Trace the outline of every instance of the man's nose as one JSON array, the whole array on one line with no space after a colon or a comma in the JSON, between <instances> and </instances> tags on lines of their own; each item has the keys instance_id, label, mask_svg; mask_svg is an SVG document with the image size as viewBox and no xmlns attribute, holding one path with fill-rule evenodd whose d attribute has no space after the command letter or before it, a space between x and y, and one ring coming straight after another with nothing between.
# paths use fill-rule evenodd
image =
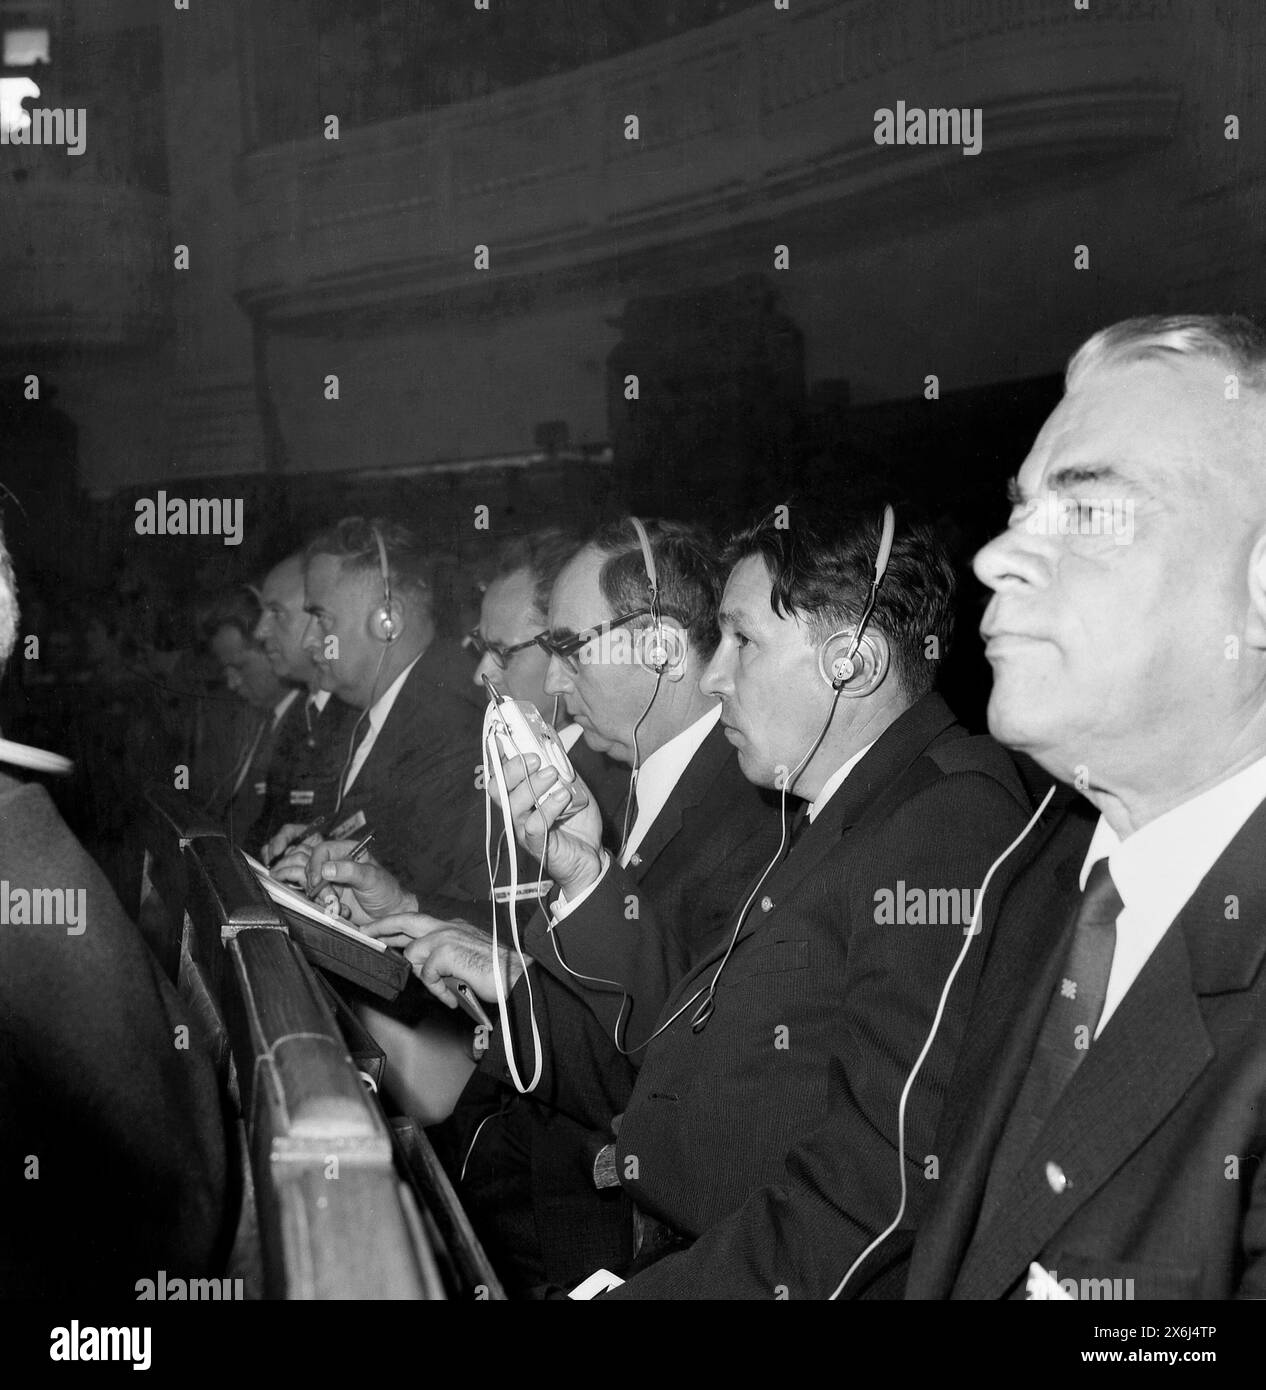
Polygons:
<instances>
[{"instance_id":1,"label":"man's nose","mask_svg":"<svg viewBox=\"0 0 1266 1390\"><path fill-rule=\"evenodd\" d=\"M1030 533L1022 522L1010 526L982 547L973 558L972 567L977 578L990 589L998 591L1015 584L1028 585L1041 583L1051 564L1043 551L1044 542L1041 536Z\"/></svg>"},{"instance_id":2,"label":"man's nose","mask_svg":"<svg viewBox=\"0 0 1266 1390\"><path fill-rule=\"evenodd\" d=\"M729 696L733 690L733 684L729 660L722 655L721 647L717 649L706 667L699 681L700 693L711 696Z\"/></svg>"},{"instance_id":3,"label":"man's nose","mask_svg":"<svg viewBox=\"0 0 1266 1390\"><path fill-rule=\"evenodd\" d=\"M551 655L546 668L543 688L546 693L552 695L559 695L566 694L574 688L572 674L564 662L555 656Z\"/></svg>"},{"instance_id":4,"label":"man's nose","mask_svg":"<svg viewBox=\"0 0 1266 1390\"><path fill-rule=\"evenodd\" d=\"M269 620L270 616L266 613L261 615L252 632L252 639L257 643L262 643L269 630Z\"/></svg>"},{"instance_id":5,"label":"man's nose","mask_svg":"<svg viewBox=\"0 0 1266 1390\"><path fill-rule=\"evenodd\" d=\"M309 616L304 626L300 644L302 650L315 654L319 653L321 649L319 634L316 630L316 622L315 617Z\"/></svg>"},{"instance_id":6,"label":"man's nose","mask_svg":"<svg viewBox=\"0 0 1266 1390\"><path fill-rule=\"evenodd\" d=\"M501 669L490 653L484 653L481 658L472 676L473 683L481 689L485 676L499 690L503 689L502 684L499 678L502 674Z\"/></svg>"}]
</instances>

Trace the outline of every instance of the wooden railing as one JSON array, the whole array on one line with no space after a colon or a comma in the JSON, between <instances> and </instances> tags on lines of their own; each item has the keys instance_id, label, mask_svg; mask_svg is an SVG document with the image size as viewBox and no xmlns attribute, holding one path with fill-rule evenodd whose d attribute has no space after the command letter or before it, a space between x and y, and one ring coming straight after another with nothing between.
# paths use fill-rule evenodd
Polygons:
<instances>
[{"instance_id":1,"label":"wooden railing","mask_svg":"<svg viewBox=\"0 0 1266 1390\"><path fill-rule=\"evenodd\" d=\"M288 1299L392 1299L499 1298L505 1296L420 1128L407 1118L388 1121L376 1097L375 1045L311 968L239 853L219 829L166 789L151 789L141 928L191 1004L214 1050L226 1092L241 1127L248 1170L234 1266L255 1272L263 1296ZM355 1059L337 1015L354 1031Z\"/></svg>"}]
</instances>

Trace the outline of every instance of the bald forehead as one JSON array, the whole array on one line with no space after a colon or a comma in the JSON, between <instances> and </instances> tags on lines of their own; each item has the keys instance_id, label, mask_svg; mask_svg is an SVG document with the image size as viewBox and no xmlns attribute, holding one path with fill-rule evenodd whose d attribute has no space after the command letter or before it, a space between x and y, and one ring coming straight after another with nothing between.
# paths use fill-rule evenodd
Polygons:
<instances>
[{"instance_id":1,"label":"bald forehead","mask_svg":"<svg viewBox=\"0 0 1266 1390\"><path fill-rule=\"evenodd\" d=\"M525 568L491 581L484 593L481 605L481 624L485 637L510 644L527 638L541 629L541 616L534 611L535 584L533 575Z\"/></svg>"},{"instance_id":2,"label":"bald forehead","mask_svg":"<svg viewBox=\"0 0 1266 1390\"><path fill-rule=\"evenodd\" d=\"M1266 471L1261 464L1261 446L1266 437L1266 396L1240 386L1238 399L1227 399L1227 365L1199 358L1103 365L1083 375L1045 423L1019 476L1024 493L1060 485L1062 473L1081 483L1098 471L1108 473L1120 491L1176 496L1215 510L1220 499L1244 498L1247 491L1266 501Z\"/></svg>"},{"instance_id":3,"label":"bald forehead","mask_svg":"<svg viewBox=\"0 0 1266 1390\"><path fill-rule=\"evenodd\" d=\"M577 632L613 616L600 588L599 577L606 558L592 546L586 546L565 566L556 583L551 597L549 618L551 629L568 629Z\"/></svg>"}]
</instances>

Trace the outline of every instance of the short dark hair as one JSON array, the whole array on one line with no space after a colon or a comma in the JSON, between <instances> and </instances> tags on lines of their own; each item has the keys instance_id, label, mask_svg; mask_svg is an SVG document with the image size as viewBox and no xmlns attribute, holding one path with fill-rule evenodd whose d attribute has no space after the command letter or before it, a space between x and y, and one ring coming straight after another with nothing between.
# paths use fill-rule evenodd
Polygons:
<instances>
[{"instance_id":1,"label":"short dark hair","mask_svg":"<svg viewBox=\"0 0 1266 1390\"><path fill-rule=\"evenodd\" d=\"M540 529L504 543L498 552L490 582L507 578L523 571L529 575L533 586L532 615L539 617L543 627L547 620L549 604L553 588L561 571L582 545L579 534L560 527Z\"/></svg>"},{"instance_id":2,"label":"short dark hair","mask_svg":"<svg viewBox=\"0 0 1266 1390\"><path fill-rule=\"evenodd\" d=\"M261 608L253 592L243 584L215 592L203 599L198 608L198 627L204 642L209 643L222 628L231 627L237 629L247 647L258 647L253 635L261 614Z\"/></svg>"},{"instance_id":3,"label":"short dark hair","mask_svg":"<svg viewBox=\"0 0 1266 1390\"><path fill-rule=\"evenodd\" d=\"M685 630L689 642L702 657L709 658L721 640L717 617L725 576L718 544L704 526L673 521L651 520L645 522L657 573L662 616L674 618ZM600 528L586 543L607 558L599 571L599 588L615 616L647 606L649 599L648 580L641 545L627 516ZM649 625L649 617L637 625Z\"/></svg>"},{"instance_id":4,"label":"short dark hair","mask_svg":"<svg viewBox=\"0 0 1266 1390\"><path fill-rule=\"evenodd\" d=\"M855 511L794 498L733 536L725 556L730 566L754 554L764 559L771 578L771 607L778 616L792 615L803 621L817 642L858 622L865 604L882 535L883 507ZM930 525L904 518L899 510L890 558L870 622L889 639L893 670L906 694L915 699L933 688L938 664L947 654L953 633L956 574L945 548ZM928 637L936 640L929 653Z\"/></svg>"},{"instance_id":5,"label":"short dark hair","mask_svg":"<svg viewBox=\"0 0 1266 1390\"><path fill-rule=\"evenodd\" d=\"M339 560L344 572L365 573L381 577L382 562L376 535L381 537L386 552L392 595L408 593L429 612L433 605L434 576L430 548L416 528L380 517L370 518L354 516L344 518L314 536L303 551L305 565L319 555L329 555Z\"/></svg>"}]
</instances>

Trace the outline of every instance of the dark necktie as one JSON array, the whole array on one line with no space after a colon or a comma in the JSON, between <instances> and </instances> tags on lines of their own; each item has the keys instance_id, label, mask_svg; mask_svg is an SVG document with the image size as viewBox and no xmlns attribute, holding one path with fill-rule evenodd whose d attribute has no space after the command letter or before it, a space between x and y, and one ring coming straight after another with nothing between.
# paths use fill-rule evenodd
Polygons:
<instances>
[{"instance_id":1,"label":"dark necktie","mask_svg":"<svg viewBox=\"0 0 1266 1390\"><path fill-rule=\"evenodd\" d=\"M788 844L788 853L793 848L811 823L809 818L810 802L803 800L792 817L789 829Z\"/></svg>"},{"instance_id":2,"label":"dark necktie","mask_svg":"<svg viewBox=\"0 0 1266 1390\"><path fill-rule=\"evenodd\" d=\"M621 828L621 836L620 849L617 859L622 859L624 848L637 822L638 810L636 779L633 779L633 784L631 788L626 794L622 805L617 815L616 822Z\"/></svg>"},{"instance_id":3,"label":"dark necktie","mask_svg":"<svg viewBox=\"0 0 1266 1390\"><path fill-rule=\"evenodd\" d=\"M319 718L320 712L316 707L315 695L308 694L304 701L305 737L305 744L309 751L316 749L316 737L314 729L314 720Z\"/></svg>"},{"instance_id":4,"label":"dark necktie","mask_svg":"<svg viewBox=\"0 0 1266 1390\"><path fill-rule=\"evenodd\" d=\"M995 1218L1012 1180L1028 1155L1054 1105L1088 1052L1104 1005L1116 939L1116 920L1123 907L1105 858L1097 861L1091 870L1077 912L1071 947L1047 1010L1020 1094L1005 1126L990 1169L980 1221L982 1230Z\"/></svg>"}]
</instances>

